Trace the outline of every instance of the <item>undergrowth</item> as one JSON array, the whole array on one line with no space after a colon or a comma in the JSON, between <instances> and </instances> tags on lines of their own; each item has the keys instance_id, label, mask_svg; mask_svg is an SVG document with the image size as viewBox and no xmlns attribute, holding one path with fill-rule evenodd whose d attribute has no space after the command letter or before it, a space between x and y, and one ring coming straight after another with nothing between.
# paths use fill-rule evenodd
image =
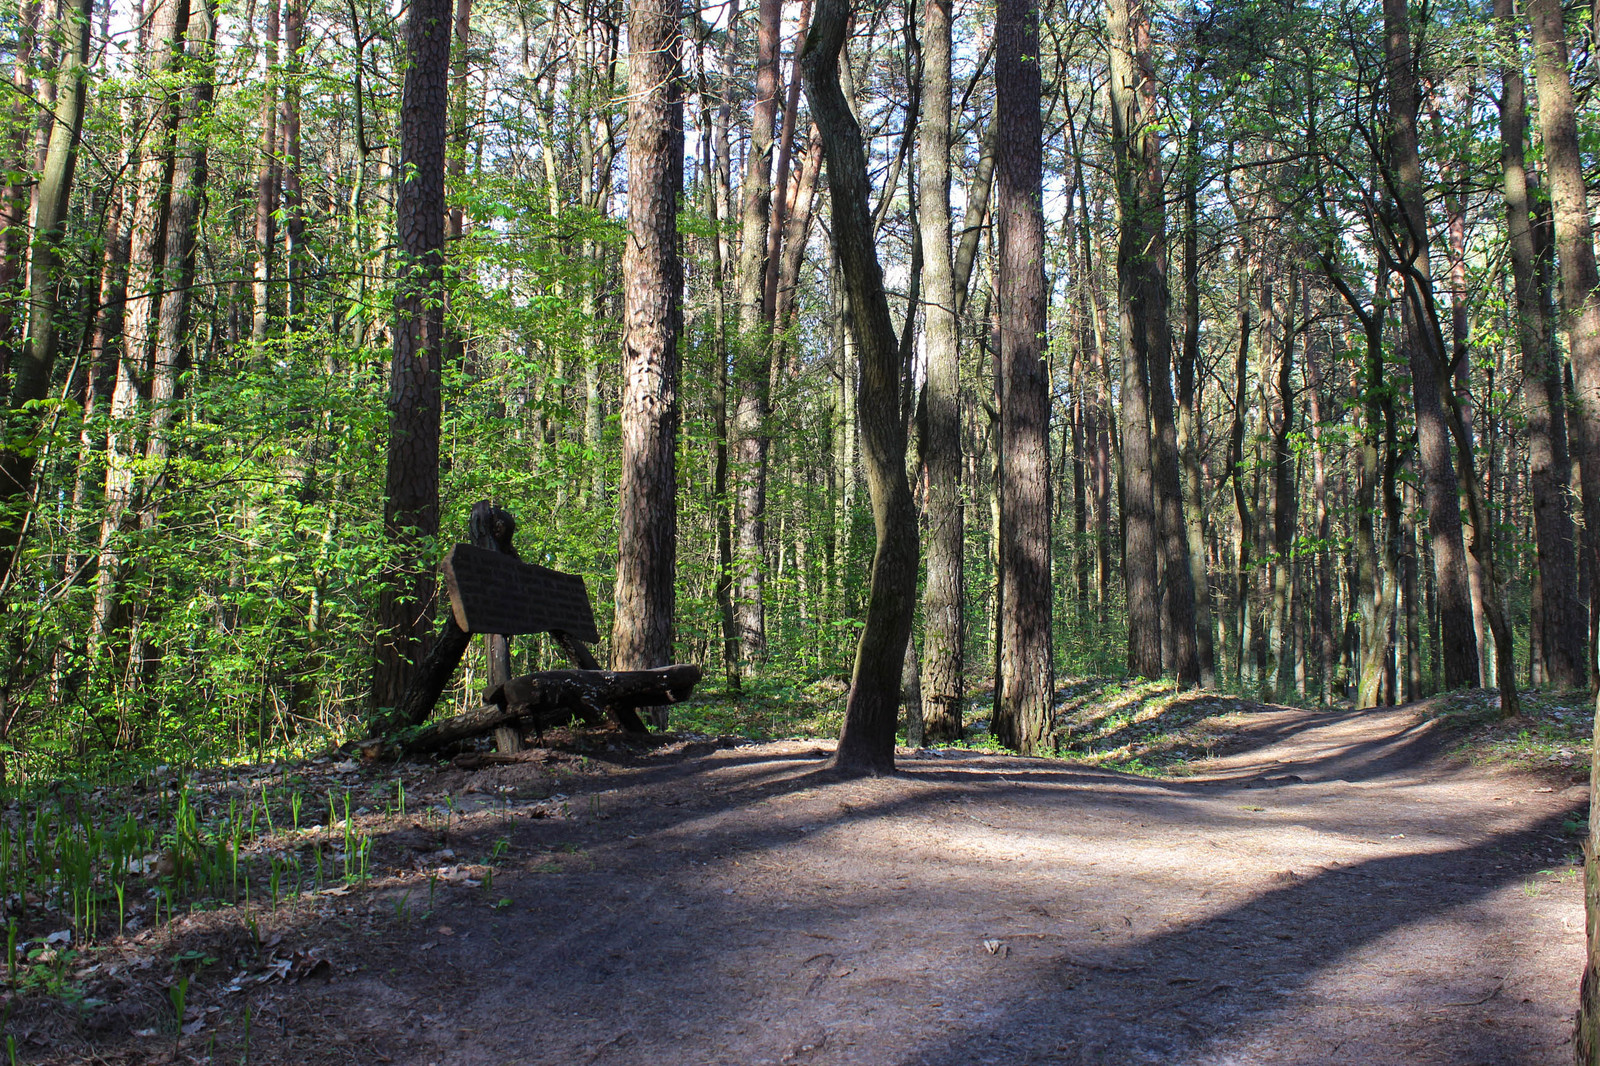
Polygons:
<instances>
[{"instance_id":1,"label":"undergrowth","mask_svg":"<svg viewBox=\"0 0 1600 1066\"><path fill-rule=\"evenodd\" d=\"M1422 705L1430 717L1442 719L1461 734L1451 752L1478 765L1502 765L1521 769L1587 778L1595 717L1594 704L1586 692L1522 691L1520 716L1512 720L1500 717L1498 696L1490 690L1475 689L1445 694Z\"/></svg>"}]
</instances>

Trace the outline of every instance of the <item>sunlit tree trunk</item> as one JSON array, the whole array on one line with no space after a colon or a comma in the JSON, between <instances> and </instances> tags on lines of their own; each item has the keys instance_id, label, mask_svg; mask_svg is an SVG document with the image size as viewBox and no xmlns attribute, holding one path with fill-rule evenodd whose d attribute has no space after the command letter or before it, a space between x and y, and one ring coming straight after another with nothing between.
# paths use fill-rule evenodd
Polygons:
<instances>
[{"instance_id":1,"label":"sunlit tree trunk","mask_svg":"<svg viewBox=\"0 0 1600 1066\"><path fill-rule=\"evenodd\" d=\"M925 742L957 741L962 733L965 626L964 568L965 514L962 500L958 326L953 277L949 195L951 94L950 75L952 41L950 0L926 0L923 33L923 95L919 144L919 205L924 263L924 321L927 374L922 452L927 488L925 507L928 536L923 614L922 711Z\"/></svg>"},{"instance_id":2,"label":"sunlit tree trunk","mask_svg":"<svg viewBox=\"0 0 1600 1066\"><path fill-rule=\"evenodd\" d=\"M741 673L747 677L766 654L766 634L763 595L766 543L766 493L770 368L770 322L764 315L765 276L772 194L771 179L779 96L778 56L782 0L760 0L757 24L755 93L749 146L741 191L740 242L736 276L738 309L734 383L737 395L734 418L736 457L735 534L735 612L740 635Z\"/></svg>"},{"instance_id":3,"label":"sunlit tree trunk","mask_svg":"<svg viewBox=\"0 0 1600 1066\"><path fill-rule=\"evenodd\" d=\"M1553 211L1557 253L1561 271L1560 299L1576 387L1572 412L1572 437L1584 446L1580 454L1584 524L1589 531L1600 527L1600 286L1579 141L1561 4L1556 0L1529 0L1527 8L1531 24L1539 102L1539 119ZM1589 1066L1600 1063L1600 745L1596 743L1592 760L1589 827L1585 850L1585 900L1587 947L1575 1036L1576 1061ZM1591 601L1600 600L1595 593L1595 558L1589 552ZM1596 733L1600 738L1600 708L1597 704Z\"/></svg>"},{"instance_id":4,"label":"sunlit tree trunk","mask_svg":"<svg viewBox=\"0 0 1600 1066\"><path fill-rule=\"evenodd\" d=\"M261 149L257 170L255 210L255 231L256 255L252 291L253 297L252 342L258 346L267 339L271 326L271 281L273 270L279 178L278 103L278 48L280 28L279 0L265 0L266 11L262 47L264 70L260 116Z\"/></svg>"},{"instance_id":5,"label":"sunlit tree trunk","mask_svg":"<svg viewBox=\"0 0 1600 1066\"><path fill-rule=\"evenodd\" d=\"M1402 316L1406 349L1412 375L1412 394L1417 426L1417 442L1437 581L1445 688L1473 687L1479 683L1479 665L1462 528L1459 492L1441 390L1452 388L1449 379L1442 378L1432 355L1428 323L1408 309ZM1418 92L1405 0L1384 0L1390 102L1389 168L1394 172L1400 218L1394 240L1408 306L1416 302L1415 294L1431 290L1432 282L1426 212L1418 156L1416 123Z\"/></svg>"},{"instance_id":6,"label":"sunlit tree trunk","mask_svg":"<svg viewBox=\"0 0 1600 1066\"><path fill-rule=\"evenodd\" d=\"M869 208L870 189L861 132L841 87L839 65L850 15L849 0L819 0L801 58L806 94L826 152L834 244L853 313L852 328L859 353L861 374L860 404L862 449L872 503L876 541L865 621L859 642L834 767L848 774L892 772L900 677L915 606L919 534L905 467L906 432L900 409L901 361L876 252Z\"/></svg>"},{"instance_id":7,"label":"sunlit tree trunk","mask_svg":"<svg viewBox=\"0 0 1600 1066\"><path fill-rule=\"evenodd\" d=\"M1527 433L1534 531L1538 556L1540 660L1544 677L1558 689L1579 689L1586 683L1585 658L1587 617L1577 594L1576 537L1568 496L1572 474L1567 435L1566 403L1552 321L1552 239L1548 206L1537 193L1525 161L1527 116L1521 59L1512 58L1501 69L1500 119L1501 156L1508 225L1508 241L1517 307L1517 338L1524 366L1523 395L1527 408ZM1519 38L1510 0L1496 0L1495 15L1503 44L1510 49Z\"/></svg>"},{"instance_id":8,"label":"sunlit tree trunk","mask_svg":"<svg viewBox=\"0 0 1600 1066\"><path fill-rule=\"evenodd\" d=\"M618 496L619 546L612 641L613 669L627 670L659 667L671 663L677 533L675 458L682 278L677 237L678 199L682 189L684 138L679 78L681 0L632 0L629 25L628 156L629 186L628 236L622 257L625 298L622 398L622 462ZM656 707L650 713L658 729L667 726L667 707Z\"/></svg>"},{"instance_id":9,"label":"sunlit tree trunk","mask_svg":"<svg viewBox=\"0 0 1600 1066\"><path fill-rule=\"evenodd\" d=\"M112 394L106 452L105 511L102 523L95 612L91 624L91 640L98 643L116 627L122 596L122 536L137 525L136 462L143 425L140 416L150 388L160 285L166 242L173 160L173 137L178 116L177 99L169 74L181 55L189 18L189 0L161 0L149 11L150 27L144 66L151 81L161 87L149 105L133 197L126 298L123 313L122 350Z\"/></svg>"}]
</instances>

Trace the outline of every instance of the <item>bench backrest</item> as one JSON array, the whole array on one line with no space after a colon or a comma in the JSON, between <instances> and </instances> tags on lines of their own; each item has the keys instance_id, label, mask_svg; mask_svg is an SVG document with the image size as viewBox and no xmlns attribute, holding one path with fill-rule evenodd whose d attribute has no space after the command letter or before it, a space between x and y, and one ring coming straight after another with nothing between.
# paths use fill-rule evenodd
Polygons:
<instances>
[{"instance_id":1,"label":"bench backrest","mask_svg":"<svg viewBox=\"0 0 1600 1066\"><path fill-rule=\"evenodd\" d=\"M455 544L440 566L456 623L465 632L513 635L559 631L590 644L600 641L591 602L582 577L526 563L506 554L468 544Z\"/></svg>"}]
</instances>

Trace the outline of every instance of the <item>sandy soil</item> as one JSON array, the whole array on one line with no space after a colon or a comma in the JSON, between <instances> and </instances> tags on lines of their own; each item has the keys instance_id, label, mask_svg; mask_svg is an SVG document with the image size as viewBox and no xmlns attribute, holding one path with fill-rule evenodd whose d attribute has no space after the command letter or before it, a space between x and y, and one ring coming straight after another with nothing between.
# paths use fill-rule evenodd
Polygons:
<instances>
[{"instance_id":1,"label":"sandy soil","mask_svg":"<svg viewBox=\"0 0 1600 1066\"><path fill-rule=\"evenodd\" d=\"M222 960L194 980L192 1017L207 1019L177 1052L178 1061L451 1064L892 1064L1063 1063L1546 1064L1570 1061L1570 1017L1582 955L1583 921L1569 817L1587 801L1585 786L1459 765L1442 755L1441 736L1406 710L1353 713L1276 710L1245 716L1234 752L1185 779L1146 779L1042 760L909 752L895 778L838 783L820 772L826 745L794 743L733 747L688 743L643 756L615 750L590 759L439 773L434 807L447 791L458 817L445 832L429 811L391 829L378 847L390 871L367 887L315 898L251 933L252 951L239 954L239 919L199 915L159 948L213 951ZM160 1002L128 983L122 1000L63 1030L59 1018L22 1031L20 1061L147 1062L173 1054L172 1035L147 1035Z\"/></svg>"}]
</instances>

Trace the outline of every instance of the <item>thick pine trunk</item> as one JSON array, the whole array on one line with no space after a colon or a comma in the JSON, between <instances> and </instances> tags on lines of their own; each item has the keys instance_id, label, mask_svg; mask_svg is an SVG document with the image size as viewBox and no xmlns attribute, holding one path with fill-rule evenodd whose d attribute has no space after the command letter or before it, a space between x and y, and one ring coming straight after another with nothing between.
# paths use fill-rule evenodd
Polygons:
<instances>
[{"instance_id":1,"label":"thick pine trunk","mask_svg":"<svg viewBox=\"0 0 1600 1066\"><path fill-rule=\"evenodd\" d=\"M436 585L432 568L421 551L439 532L439 437L440 433L445 204L444 178L452 20L450 0L413 0L407 24L407 62L400 121L402 151L397 199L397 223L400 260L395 302L385 486L385 534L392 555L378 604L378 632L373 701L377 709L398 705L412 664L426 653Z\"/></svg>"},{"instance_id":2,"label":"thick pine trunk","mask_svg":"<svg viewBox=\"0 0 1600 1066\"><path fill-rule=\"evenodd\" d=\"M1539 583L1539 662L1543 678L1559 689L1579 689L1587 683L1585 666L1587 618L1577 590L1576 535L1568 498L1572 473L1567 434L1566 403L1553 325L1552 290L1552 240L1548 207L1536 193L1525 160L1527 118L1523 73L1520 59L1508 62L1501 68L1501 155L1508 224L1508 240L1517 306L1517 338L1524 367L1523 394L1526 405L1529 470ZM1518 38L1511 0L1496 0L1495 14L1503 44L1510 48Z\"/></svg>"},{"instance_id":3,"label":"thick pine trunk","mask_svg":"<svg viewBox=\"0 0 1600 1066\"><path fill-rule=\"evenodd\" d=\"M1051 564L1050 385L1044 347L1047 326L1042 199L1042 135L1038 13L1036 0L1000 0L996 25L996 119L1000 126L995 182L998 243L1000 430L1000 649L993 731L1000 743L1030 755L1043 746L1050 728L1054 695Z\"/></svg>"},{"instance_id":4,"label":"thick pine trunk","mask_svg":"<svg viewBox=\"0 0 1600 1066\"><path fill-rule=\"evenodd\" d=\"M873 238L869 204L870 187L861 132L841 89L839 64L850 16L849 0L820 0L801 58L806 94L826 152L835 248L852 310L852 329L859 354L861 377L859 399L862 449L872 503L876 541L865 621L858 648L834 767L848 774L892 773L900 676L914 611L919 550L917 522L905 468L906 432L900 409L901 362Z\"/></svg>"},{"instance_id":5,"label":"thick pine trunk","mask_svg":"<svg viewBox=\"0 0 1600 1066\"><path fill-rule=\"evenodd\" d=\"M671 662L676 554L676 471L678 340L681 329L682 277L677 238L677 205L682 186L684 140L679 78L681 0L633 0L630 15L628 143L629 193L629 235L624 248L625 330L623 341L622 458L618 505L619 543L612 650L613 666L622 670L656 668ZM661 704L651 714L658 729L666 727L667 707Z\"/></svg>"}]
</instances>

